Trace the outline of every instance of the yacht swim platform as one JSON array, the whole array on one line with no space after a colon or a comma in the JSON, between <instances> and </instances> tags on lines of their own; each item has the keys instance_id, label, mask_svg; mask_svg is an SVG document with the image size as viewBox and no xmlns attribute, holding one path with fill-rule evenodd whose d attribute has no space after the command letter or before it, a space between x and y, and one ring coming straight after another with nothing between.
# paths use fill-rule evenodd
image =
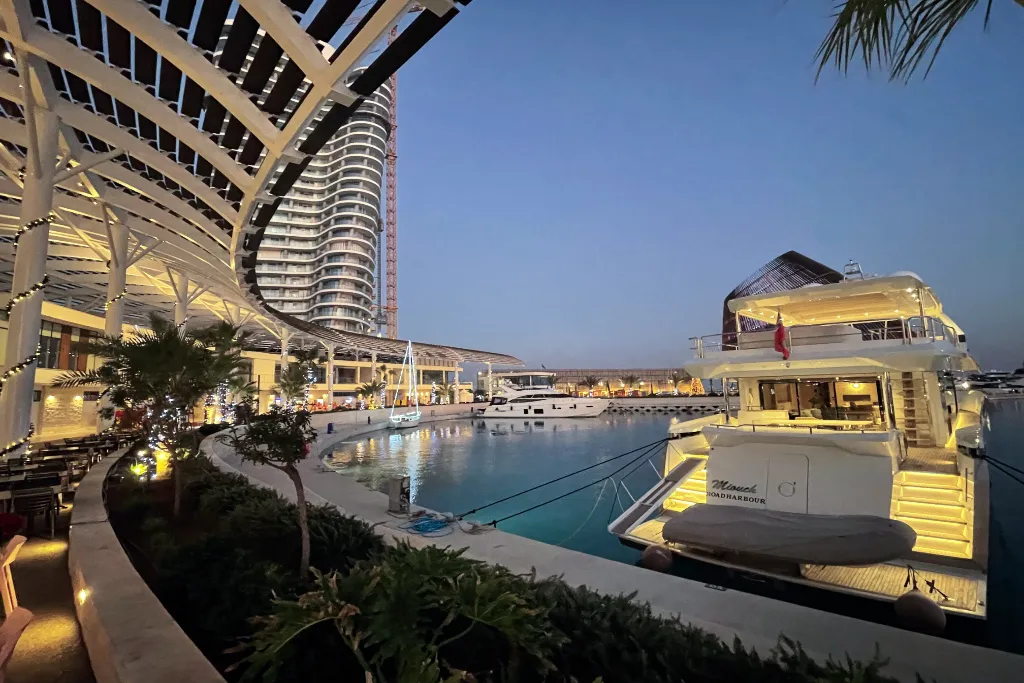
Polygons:
<instances>
[{"instance_id":1,"label":"yacht swim platform","mask_svg":"<svg viewBox=\"0 0 1024 683\"><path fill-rule=\"evenodd\" d=\"M665 540L661 533L665 524L675 513L667 512L658 518L645 522L632 530L630 535L654 544L666 546L678 555L700 561L706 561L713 556L717 565L742 572L752 572L813 588L827 588L846 594L893 602L907 591L908 563L896 562L865 566L835 566L799 565L799 575L795 567L790 571L761 569L753 570L750 564L738 558L731 562L728 557L688 548ZM986 615L985 603L978 597L986 594L987 583L985 574L978 570L965 569L954 572L948 567L944 566L932 572L925 563L912 562L919 588L946 611L969 617L984 619ZM942 593L929 592L928 581L934 581L936 586Z\"/></svg>"}]
</instances>

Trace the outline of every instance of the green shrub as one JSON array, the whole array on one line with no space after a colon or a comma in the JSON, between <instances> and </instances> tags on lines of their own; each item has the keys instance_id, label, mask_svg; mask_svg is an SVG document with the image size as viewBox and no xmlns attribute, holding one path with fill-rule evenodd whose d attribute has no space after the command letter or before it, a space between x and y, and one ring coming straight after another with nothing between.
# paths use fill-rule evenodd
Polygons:
<instances>
[{"instance_id":1,"label":"green shrub","mask_svg":"<svg viewBox=\"0 0 1024 683\"><path fill-rule=\"evenodd\" d=\"M295 580L281 571L279 566L238 547L234 540L224 535L214 535L182 547L159 566L159 582L156 592L173 617L211 661L224 665L223 651L242 637L252 633L250 619L255 615L268 612L274 595L293 595L296 589Z\"/></svg>"},{"instance_id":2,"label":"green shrub","mask_svg":"<svg viewBox=\"0 0 1024 683\"><path fill-rule=\"evenodd\" d=\"M458 552L431 547L415 550L402 544L372 561L358 562L349 573L316 574L315 586L294 601L276 601L272 616L256 620L262 626L254 638L245 678L254 678L265 670L264 680L358 680L363 672L370 672L376 681L393 681L397 683L436 683L441 680L517 680L528 671L539 673L551 668L546 657L563 639L552 628L543 610L533 605L518 576L466 559ZM317 638L327 639L330 626L336 646L319 648L319 662L308 659L308 642L295 643L295 636L315 628Z\"/></svg>"},{"instance_id":3,"label":"green shrub","mask_svg":"<svg viewBox=\"0 0 1024 683\"><path fill-rule=\"evenodd\" d=\"M824 683L828 682L895 683L895 679L880 674L885 661L877 658L865 666L855 662L818 664L804 653L798 644L782 638L774 650L763 657L743 647L737 639L731 648L718 637L692 625L654 615L648 605L634 603L631 596L605 596L584 587L572 588L560 580L551 579L535 583L536 599L545 608L553 626L566 636L566 641L551 658L563 681L570 676L582 681L600 677L606 683L626 683L634 681L674 683L759 682Z\"/></svg>"},{"instance_id":4,"label":"green shrub","mask_svg":"<svg viewBox=\"0 0 1024 683\"><path fill-rule=\"evenodd\" d=\"M694 626L654 615L648 606L633 603L630 596L609 597L553 579L539 581L467 559L461 553L436 548L386 547L367 524L343 515L333 506L308 507L313 577L299 577L294 570L300 549L296 507L274 491L252 485L245 477L220 472L203 463L191 475L185 498L195 528L168 527L159 520L163 511L148 500L149 489L138 485L117 498L116 514L144 536L156 566L155 590L174 617L201 649L222 670L240 656L224 650L244 638L251 652L234 675L280 682L322 683L362 679L369 670L377 683L434 683L453 681L535 683L679 683L892 683L882 672L884 661L815 663L796 643L783 639L771 653L757 653L736 642L732 646Z\"/></svg>"}]
</instances>

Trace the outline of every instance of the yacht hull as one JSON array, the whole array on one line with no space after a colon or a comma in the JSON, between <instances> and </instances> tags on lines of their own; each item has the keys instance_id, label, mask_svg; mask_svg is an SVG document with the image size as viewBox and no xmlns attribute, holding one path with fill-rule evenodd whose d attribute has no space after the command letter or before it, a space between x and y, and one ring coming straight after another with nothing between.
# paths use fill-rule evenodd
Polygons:
<instances>
[{"instance_id":1,"label":"yacht hull","mask_svg":"<svg viewBox=\"0 0 1024 683\"><path fill-rule=\"evenodd\" d=\"M418 427L420 423L420 418L418 417L411 419L396 419L394 418L390 419L390 427L397 430L408 429Z\"/></svg>"},{"instance_id":2,"label":"yacht hull","mask_svg":"<svg viewBox=\"0 0 1024 683\"><path fill-rule=\"evenodd\" d=\"M478 414L479 417L508 419L525 417L550 418L586 418L600 416L607 408L609 403L607 399L575 398L556 398L527 403L507 403L503 405L489 405Z\"/></svg>"}]
</instances>

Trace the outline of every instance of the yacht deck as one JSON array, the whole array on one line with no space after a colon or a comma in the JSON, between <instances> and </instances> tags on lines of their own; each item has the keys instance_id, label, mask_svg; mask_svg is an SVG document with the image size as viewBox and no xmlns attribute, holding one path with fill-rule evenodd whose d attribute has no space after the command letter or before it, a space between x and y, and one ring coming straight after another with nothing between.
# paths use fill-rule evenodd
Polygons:
<instances>
[{"instance_id":1,"label":"yacht deck","mask_svg":"<svg viewBox=\"0 0 1024 683\"><path fill-rule=\"evenodd\" d=\"M891 564L879 564L859 567L843 566L819 566L803 565L800 570L804 578L813 582L833 586L844 592L866 592L895 599L907 592L905 584L908 574L907 566ZM985 592L985 578L981 572L958 574L923 570L915 566L918 588L945 609L963 612L971 616L984 617L985 612L984 601L979 599ZM927 581L934 581L937 592L931 592ZM946 598L937 591L942 591Z\"/></svg>"},{"instance_id":2,"label":"yacht deck","mask_svg":"<svg viewBox=\"0 0 1024 683\"><path fill-rule=\"evenodd\" d=\"M868 566L833 566L801 565L801 577L778 575L782 580L884 600L894 600L906 592L907 566L899 564L877 564ZM914 562L919 589L946 610L953 611L974 617L984 618L986 612L984 598L986 591L986 576L980 571L960 571L944 568L940 571L921 569L919 562ZM684 546L666 541L660 532L672 514L667 514L638 526L628 535L645 542L667 546L679 554L707 561L708 557L689 553ZM943 593L929 592L928 581L934 581L936 588ZM716 563L744 568L727 562L716 561ZM759 573L772 573L746 568Z\"/></svg>"},{"instance_id":3,"label":"yacht deck","mask_svg":"<svg viewBox=\"0 0 1024 683\"><path fill-rule=\"evenodd\" d=\"M930 472L955 475L959 473L957 467L957 451L936 447L909 447L907 456L900 465L900 470Z\"/></svg>"}]
</instances>

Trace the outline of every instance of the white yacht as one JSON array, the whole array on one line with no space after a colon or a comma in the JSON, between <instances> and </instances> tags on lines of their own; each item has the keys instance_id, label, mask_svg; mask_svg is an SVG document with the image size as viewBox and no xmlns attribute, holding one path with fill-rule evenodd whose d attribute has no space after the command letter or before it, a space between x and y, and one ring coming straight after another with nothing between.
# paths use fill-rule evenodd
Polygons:
<instances>
[{"instance_id":1,"label":"white yacht","mask_svg":"<svg viewBox=\"0 0 1024 683\"><path fill-rule=\"evenodd\" d=\"M504 381L495 392L489 405L479 410L478 416L489 418L515 418L522 417L537 418L573 418L596 417L606 410L609 403L608 399L587 397L575 397L558 391L549 386L518 386Z\"/></svg>"},{"instance_id":2,"label":"white yacht","mask_svg":"<svg viewBox=\"0 0 1024 683\"><path fill-rule=\"evenodd\" d=\"M944 311L933 291L912 272L880 277L865 277L728 300L738 331L692 339L694 358L683 367L694 377L739 382L739 407L720 414L672 424L664 457L663 479L608 526L623 543L640 548L660 544L678 555L784 581L893 602L915 584L946 612L985 618L989 495L988 464L974 457L982 447L982 393L941 388L940 375L978 370L966 349L966 337Z\"/></svg>"}]
</instances>

